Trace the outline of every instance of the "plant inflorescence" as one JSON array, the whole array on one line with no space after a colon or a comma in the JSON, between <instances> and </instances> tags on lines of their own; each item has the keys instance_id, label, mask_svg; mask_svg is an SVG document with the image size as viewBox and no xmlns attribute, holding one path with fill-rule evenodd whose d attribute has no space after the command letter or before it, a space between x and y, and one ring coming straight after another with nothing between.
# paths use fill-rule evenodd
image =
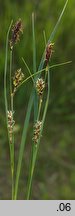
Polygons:
<instances>
[{"instance_id":1,"label":"plant inflorescence","mask_svg":"<svg viewBox=\"0 0 75 216\"><path fill-rule=\"evenodd\" d=\"M34 104L34 117L33 130L33 134L31 142L32 142L31 149L32 147L31 154L29 172L27 188L27 192L25 198L26 199L30 199L31 190L33 175L39 147L41 137L43 130L46 115L49 101L50 93L50 70L51 68L60 66L71 62L71 61L59 64L51 65L51 58L53 53L53 49L54 43L52 42L55 34L58 28L58 26L60 22L66 7L68 0L67 0L62 11L60 16L52 33L47 43L45 34L45 48L38 70L36 70L36 54L35 39L34 18L34 14L32 14L32 24L33 46L33 73L32 73L27 64L23 58L22 59L28 71L29 75L26 79L25 76L21 68L19 69L15 69L15 73L12 69L12 56L13 51L15 48L15 44L17 44L20 40L21 33L23 33L23 25L21 19L19 19L13 26L13 22L11 22L11 23L8 30L6 41L6 54L5 63L4 84L4 89L5 103L6 117L8 133L9 142L10 156L11 167L12 185L12 199L17 199L19 183L19 179L21 170L22 160L25 147L27 134L27 130L29 125L29 121L31 113L33 102ZM32 88L32 92L30 96L29 102L24 124L22 136L20 146L18 160L17 169L15 172L15 161L14 156L15 152L14 143L14 127L15 123L14 116L14 106L15 94L19 87L20 87L28 81L29 81L32 80L33 87ZM9 92L10 100L8 104L7 87L7 70L8 50L10 54L10 68L9 75L10 81L9 85L10 87ZM43 101L45 89L47 94L44 105L43 107ZM48 86L46 91L46 82ZM16 176L15 178L15 174L16 172Z\"/></svg>"}]
</instances>

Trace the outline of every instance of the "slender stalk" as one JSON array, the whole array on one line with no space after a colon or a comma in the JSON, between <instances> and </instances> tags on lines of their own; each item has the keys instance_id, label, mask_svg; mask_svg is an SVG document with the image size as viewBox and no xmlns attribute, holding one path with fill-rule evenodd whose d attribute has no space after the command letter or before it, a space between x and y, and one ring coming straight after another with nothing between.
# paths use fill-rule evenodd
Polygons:
<instances>
[{"instance_id":1,"label":"slender stalk","mask_svg":"<svg viewBox=\"0 0 75 216\"><path fill-rule=\"evenodd\" d=\"M11 102L12 89L12 50L10 50L10 100ZM10 108L12 105L12 101L10 104Z\"/></svg>"},{"instance_id":2,"label":"slender stalk","mask_svg":"<svg viewBox=\"0 0 75 216\"><path fill-rule=\"evenodd\" d=\"M14 198L14 132L12 129L12 143L10 143L11 153L11 167L12 181L12 201ZM11 109L10 109L12 112L12 122L13 120L14 109L13 106L13 95L12 90L13 92L12 87L12 49L10 52L10 105Z\"/></svg>"},{"instance_id":3,"label":"slender stalk","mask_svg":"<svg viewBox=\"0 0 75 216\"><path fill-rule=\"evenodd\" d=\"M31 159L30 161L29 174L28 181L27 190L27 194L26 199L29 200L30 198L31 191L32 181L33 176L34 172L35 163L37 150L37 146L36 145L32 145Z\"/></svg>"},{"instance_id":4,"label":"slender stalk","mask_svg":"<svg viewBox=\"0 0 75 216\"><path fill-rule=\"evenodd\" d=\"M7 76L7 68L8 54L8 47L9 33L13 22L12 20L7 33L6 44L6 49L5 60L5 64L4 77L4 94L5 106L6 118L7 126L7 130L8 128L8 118L7 114L8 108L7 95L7 82L6 84ZM8 133L8 139L9 137L9 131Z\"/></svg>"},{"instance_id":5,"label":"slender stalk","mask_svg":"<svg viewBox=\"0 0 75 216\"><path fill-rule=\"evenodd\" d=\"M13 135L12 133L12 153L11 151L12 157L12 201L14 198L14 131L12 131ZM13 92L11 95L11 109L13 114L14 114L13 103Z\"/></svg>"},{"instance_id":6,"label":"slender stalk","mask_svg":"<svg viewBox=\"0 0 75 216\"><path fill-rule=\"evenodd\" d=\"M40 97L39 104L38 114L37 121L39 120L41 110L42 104L42 100Z\"/></svg>"},{"instance_id":7,"label":"slender stalk","mask_svg":"<svg viewBox=\"0 0 75 216\"><path fill-rule=\"evenodd\" d=\"M26 199L29 200L31 187L32 179L31 177L33 176L32 168L33 166L32 167L33 161L33 147L32 145L31 157L29 171L29 176L27 186L27 195Z\"/></svg>"},{"instance_id":8,"label":"slender stalk","mask_svg":"<svg viewBox=\"0 0 75 216\"><path fill-rule=\"evenodd\" d=\"M9 109L8 108L7 94L7 68L8 54L8 45L9 37L9 33L13 22L12 20L7 33L6 44L6 49L5 60L5 64L4 77L4 93L5 107L6 119L8 134L9 145L10 153L10 159L12 165L11 153L11 150L10 139L8 127L8 117L7 113ZM12 173L12 169L11 167L11 171Z\"/></svg>"}]
</instances>

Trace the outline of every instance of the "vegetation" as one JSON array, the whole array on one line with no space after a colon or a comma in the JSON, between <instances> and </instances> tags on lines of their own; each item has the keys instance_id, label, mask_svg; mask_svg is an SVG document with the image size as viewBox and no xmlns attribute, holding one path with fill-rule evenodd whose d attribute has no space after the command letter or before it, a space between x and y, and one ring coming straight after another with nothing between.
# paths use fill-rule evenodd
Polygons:
<instances>
[{"instance_id":1,"label":"vegetation","mask_svg":"<svg viewBox=\"0 0 75 216\"><path fill-rule=\"evenodd\" d=\"M73 63L64 67L60 67L56 69L52 69L50 74L51 84L50 101L48 97L49 107L47 117L44 127L44 131L40 149L39 153L39 158L38 162L36 166L36 170L33 189L33 193L31 198L38 199L57 199L64 198L62 199L74 198L74 158L74 121L75 117L73 108L74 104L74 65ZM24 74L28 73L25 67L27 62L33 73L41 69L42 71L42 67L38 69L38 64L40 60L42 51L45 46L44 44L49 36L50 32L53 28L60 13L56 14L55 9L54 5L52 1L47 1L46 3L41 1L37 12L36 13L37 4L33 3L33 4L25 2L22 3L22 9L19 5L19 1L18 3L7 1L9 3L1 3L4 11L10 11L8 14L8 19L2 19L6 21L5 22L4 34L0 35L3 41L2 52L0 55L3 55L3 51L5 48L4 43L5 37L5 33L8 26L8 22L10 23L11 18L17 19L15 18L20 17L25 21L25 27L24 34L20 43L20 47L18 44L15 48L15 51L13 55L14 60L13 71L16 68L20 68L23 63L22 71L26 70ZM21 148L19 139L22 132L23 120L25 116L24 112L28 114L26 117L25 130L26 131L26 127L28 127L28 137L26 141L27 145L29 143L26 147L24 157L23 159L22 176L19 188L19 195L20 199L26 198L25 193L21 192L20 188L24 188L26 190L25 186L27 182L28 176L29 159L31 151L31 142L33 127L33 114L32 112L30 124L31 125L27 126L27 123L29 116L29 112L31 112L31 103L32 99L30 99L29 108L27 113L27 103L31 90L32 86L32 82L30 82L26 85L23 85L16 94L16 100L14 105L14 109L18 111L14 114L17 124L15 124L14 132L17 136L16 141L15 151L16 167L17 169L18 152L19 146ZM73 6L72 0L68 5L66 11L63 21L58 29L58 34L53 34L55 43L54 48L55 48L55 52L51 60L51 65L52 65L71 60L73 61L73 51L72 46L74 47L73 35L70 31L70 23L74 24L74 17L69 17L69 12ZM1 99L1 119L2 125L0 135L1 133L1 143L4 145L1 145L1 162L5 161L6 155L6 145L8 153L8 139L6 139L6 127L5 118L3 110L4 106L3 97ZM30 20L28 16L33 10L33 6L35 6L36 24L36 33L34 36L34 19L32 23L33 31L33 69L32 66L32 37L30 38L30 29ZM7 162L4 166L8 170L7 175L8 175L7 179L10 179L9 182L6 195L1 194L2 199L6 199L10 198L10 190L8 190L9 186L11 183L11 177L9 173L9 158ZM34 116L35 120L38 112L35 104L37 100L36 92L34 92L35 96L34 109L35 107ZM4 58L5 57L1 56L2 61L1 68L1 80L4 66ZM59 9L64 5L62 0L60 4L57 0L57 6ZM22 146L24 145L25 141L25 132L22 137ZM19 168L23 149L22 147L19 159ZM46 94L45 99L42 109L45 111L46 99ZM35 65L35 53L37 53L37 61ZM25 5L25 10L27 10L27 16L24 12L24 3ZM35 48L35 36L39 35L36 38L36 51ZM67 22L68 18L70 20L69 27ZM8 54L8 64L10 60L10 56ZM1 83L1 91L3 95L2 89L3 85ZM36 81L34 77L30 76L33 78L32 81ZM49 7L51 7L51 13L49 11ZM21 116L21 120L20 122L19 116ZM36 157L36 152L34 149L35 153L35 159ZM43 37L46 40L44 42ZM13 10L10 9L13 7ZM23 60L26 59L26 62ZM7 99L10 101L10 98ZM7 90L9 91L9 87ZM43 117L45 117L45 113ZM14 175L16 176L16 172ZM9 72L9 65L8 70ZM73 31L74 34L74 28ZM38 33L41 32L41 34ZM11 64L10 67L11 70ZM9 85L9 79L8 82Z\"/></svg>"}]
</instances>

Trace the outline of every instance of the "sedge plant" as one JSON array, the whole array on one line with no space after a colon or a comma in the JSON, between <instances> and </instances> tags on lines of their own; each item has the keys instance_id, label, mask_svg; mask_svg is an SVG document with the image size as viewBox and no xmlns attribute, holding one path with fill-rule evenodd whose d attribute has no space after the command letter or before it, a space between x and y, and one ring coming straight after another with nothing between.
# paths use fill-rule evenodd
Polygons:
<instances>
[{"instance_id":1,"label":"sedge plant","mask_svg":"<svg viewBox=\"0 0 75 216\"><path fill-rule=\"evenodd\" d=\"M4 79L4 92L5 106L6 118L8 135L10 154L11 176L12 188L12 192L11 199L14 200L18 199L18 195L19 181L21 170L22 164L23 154L25 151L27 132L32 109L32 107L34 112L33 127L33 133L31 149L30 162L28 179L26 189L25 199L29 200L30 199L32 184L33 176L39 148L41 137L43 130L49 101L50 95L50 72L52 68L58 67L71 63L71 61L68 61L63 63L51 65L51 59L53 52L54 43L53 42L54 38L62 17L66 8L68 1L69 0L67 0L60 15L60 16L48 41L47 42L45 32L44 30L44 35L45 49L40 62L38 69L38 71L36 67L36 41L35 37L34 12L32 15L32 28L33 50L33 72L31 72L31 71L23 57L22 58L24 64L27 69L29 74L27 78L25 78L21 68L16 70L17 71L13 72L12 61L13 63L13 50L15 50L15 44L19 43L21 33L23 33L23 28L21 19L19 19L13 26L13 22L12 20L7 33L6 44L5 64ZM32 81L32 85L33 85L31 94L30 95L28 106L25 118L23 130L21 140L19 152L18 157L17 170L15 170L15 161L14 154L15 156L14 139L14 127L15 123L14 116L14 105L15 95L18 90L22 85L26 85L26 83ZM10 67L9 74L7 73L8 63L8 53L10 56ZM7 92L7 76L9 76L9 91L7 95ZM43 105L43 101L45 90L46 92L46 97L45 101L44 106ZM48 84L47 91L46 90L46 83ZM10 98L9 103L8 101L8 97ZM41 111L43 106L43 111ZM15 174L16 172L16 176L15 178Z\"/></svg>"}]
</instances>

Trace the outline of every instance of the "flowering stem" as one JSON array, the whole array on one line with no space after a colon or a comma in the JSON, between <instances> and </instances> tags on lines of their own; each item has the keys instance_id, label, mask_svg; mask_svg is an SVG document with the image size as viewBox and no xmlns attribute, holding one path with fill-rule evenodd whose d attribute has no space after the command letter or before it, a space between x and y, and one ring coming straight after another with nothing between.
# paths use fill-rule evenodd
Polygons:
<instances>
[{"instance_id":1,"label":"flowering stem","mask_svg":"<svg viewBox=\"0 0 75 216\"><path fill-rule=\"evenodd\" d=\"M42 103L42 99L40 97L39 106L38 115L37 120L38 122L40 115Z\"/></svg>"},{"instance_id":2,"label":"flowering stem","mask_svg":"<svg viewBox=\"0 0 75 216\"><path fill-rule=\"evenodd\" d=\"M11 153L11 167L12 181L12 201L14 198L14 133L12 128L12 143L10 143ZM10 52L10 108L11 106L10 110L12 111L12 122L13 120L13 114L14 112L13 107L13 99L12 86L12 49Z\"/></svg>"},{"instance_id":3,"label":"flowering stem","mask_svg":"<svg viewBox=\"0 0 75 216\"><path fill-rule=\"evenodd\" d=\"M10 100L11 100L12 88L12 50L10 50ZM12 106L11 104L10 107ZM13 102L11 102L11 103L12 103Z\"/></svg>"},{"instance_id":4,"label":"flowering stem","mask_svg":"<svg viewBox=\"0 0 75 216\"><path fill-rule=\"evenodd\" d=\"M27 194L27 200L31 199L30 198L31 190L32 182L34 171L36 160L39 147L41 135L42 133L44 124L47 111L49 101L50 91L50 73L48 68L48 90L47 97L44 110L42 120L42 124L40 133L39 138L37 145L34 143L32 145L32 151L30 164L29 175L28 181Z\"/></svg>"},{"instance_id":5,"label":"flowering stem","mask_svg":"<svg viewBox=\"0 0 75 216\"><path fill-rule=\"evenodd\" d=\"M14 131L12 131L12 153L11 151L12 155L12 201L14 198ZM12 116L14 112L13 107L13 94L12 92L11 99L11 104Z\"/></svg>"},{"instance_id":6,"label":"flowering stem","mask_svg":"<svg viewBox=\"0 0 75 216\"><path fill-rule=\"evenodd\" d=\"M36 157L37 151L37 146L36 145L32 145L31 159L30 163L29 174L28 182L27 189L27 195L26 199L29 200L30 199L30 195L31 191L32 181L34 170Z\"/></svg>"},{"instance_id":7,"label":"flowering stem","mask_svg":"<svg viewBox=\"0 0 75 216\"><path fill-rule=\"evenodd\" d=\"M9 34L13 21L14 20L12 20L7 33L6 44L6 50L5 61L5 65L4 78L4 92L5 106L6 118L7 126L8 134L9 144L10 154L11 168L11 174L12 172L12 153L11 155L12 151L12 150L10 142L10 138L8 126L8 107L7 94L7 87L6 83L7 73L7 68L8 54L8 48Z\"/></svg>"}]
</instances>

